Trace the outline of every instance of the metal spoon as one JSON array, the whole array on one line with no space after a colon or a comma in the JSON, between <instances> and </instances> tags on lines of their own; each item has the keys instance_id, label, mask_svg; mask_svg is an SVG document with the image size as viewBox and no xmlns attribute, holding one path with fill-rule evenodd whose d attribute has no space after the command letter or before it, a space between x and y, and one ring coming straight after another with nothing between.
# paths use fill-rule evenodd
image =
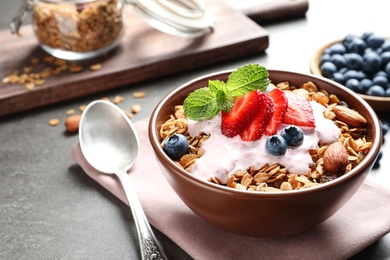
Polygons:
<instances>
[{"instance_id":1,"label":"metal spoon","mask_svg":"<svg viewBox=\"0 0 390 260\"><path fill-rule=\"evenodd\" d=\"M82 152L89 164L99 171L109 174L115 174L119 179L125 191L133 216L137 228L142 258L143 259L168 259L156 238L148 222L136 193L127 175L126 171L132 167L138 157L139 151L139 141L133 125L121 109L108 101L98 100L89 104L84 111L81 118L79 132L79 139Z\"/></svg>"}]
</instances>

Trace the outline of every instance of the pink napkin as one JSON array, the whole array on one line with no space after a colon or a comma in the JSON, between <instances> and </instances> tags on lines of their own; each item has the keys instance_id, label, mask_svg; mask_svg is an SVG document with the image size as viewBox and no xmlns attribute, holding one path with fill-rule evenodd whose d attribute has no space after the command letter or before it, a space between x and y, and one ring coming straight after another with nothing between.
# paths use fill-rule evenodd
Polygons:
<instances>
[{"instance_id":1,"label":"pink napkin","mask_svg":"<svg viewBox=\"0 0 390 260\"><path fill-rule=\"evenodd\" d=\"M390 190L380 186L372 181L366 180L362 187L342 209L325 222L310 230L300 234L284 238L272 239L260 239L244 237L228 233L212 226L192 212L179 198L166 181L158 165L148 139L147 132L148 118L134 123L142 145L139 159L130 171L128 176L132 180L149 222L173 241L195 259L345 259L354 255L382 237L390 231ZM124 202L127 203L124 192L119 181L114 177L100 173L90 166L83 157L78 142L71 148L71 155L89 176Z\"/></svg>"}]
</instances>

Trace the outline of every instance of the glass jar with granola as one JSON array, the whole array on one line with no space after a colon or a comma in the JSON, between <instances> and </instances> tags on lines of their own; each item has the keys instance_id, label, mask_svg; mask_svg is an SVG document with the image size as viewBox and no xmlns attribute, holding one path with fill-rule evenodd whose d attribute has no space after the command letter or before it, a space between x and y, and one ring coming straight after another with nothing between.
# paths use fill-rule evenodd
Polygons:
<instances>
[{"instance_id":1,"label":"glass jar with granola","mask_svg":"<svg viewBox=\"0 0 390 260\"><path fill-rule=\"evenodd\" d=\"M10 24L11 33L19 33L19 29L27 15L31 13L34 32L42 48L51 55L61 59L72 60L89 59L106 53L118 45L124 30L124 7L130 3L136 14L160 31L178 36L189 38L196 38L212 32L213 22L213 17L211 13L206 11L203 0L192 0L186 1L174 0L70 0L22 0L22 5L19 11Z\"/></svg>"}]
</instances>

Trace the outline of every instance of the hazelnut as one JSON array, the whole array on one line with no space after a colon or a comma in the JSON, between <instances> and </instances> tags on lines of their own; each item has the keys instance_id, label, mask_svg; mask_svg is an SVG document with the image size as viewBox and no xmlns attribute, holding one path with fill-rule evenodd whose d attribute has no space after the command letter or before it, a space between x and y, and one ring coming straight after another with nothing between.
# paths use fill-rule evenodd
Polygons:
<instances>
[{"instance_id":1,"label":"hazelnut","mask_svg":"<svg viewBox=\"0 0 390 260\"><path fill-rule=\"evenodd\" d=\"M76 132L78 131L81 117L81 115L74 115L70 116L66 119L65 124L66 130L69 132Z\"/></svg>"}]
</instances>

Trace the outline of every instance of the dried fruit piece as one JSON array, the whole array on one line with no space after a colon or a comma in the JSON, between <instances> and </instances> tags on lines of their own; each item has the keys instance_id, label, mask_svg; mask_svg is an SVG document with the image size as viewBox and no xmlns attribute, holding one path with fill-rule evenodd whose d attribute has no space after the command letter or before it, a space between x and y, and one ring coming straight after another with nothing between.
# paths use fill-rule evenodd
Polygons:
<instances>
[{"instance_id":1,"label":"dried fruit piece","mask_svg":"<svg viewBox=\"0 0 390 260\"><path fill-rule=\"evenodd\" d=\"M323 160L324 166L327 170L333 173L343 173L345 169L349 163L347 150L346 149L341 142L334 142L327 148L324 154Z\"/></svg>"},{"instance_id":2,"label":"dried fruit piece","mask_svg":"<svg viewBox=\"0 0 390 260\"><path fill-rule=\"evenodd\" d=\"M80 123L81 115L72 115L67 118L65 122L65 126L68 132L77 132L79 128Z\"/></svg>"}]
</instances>

